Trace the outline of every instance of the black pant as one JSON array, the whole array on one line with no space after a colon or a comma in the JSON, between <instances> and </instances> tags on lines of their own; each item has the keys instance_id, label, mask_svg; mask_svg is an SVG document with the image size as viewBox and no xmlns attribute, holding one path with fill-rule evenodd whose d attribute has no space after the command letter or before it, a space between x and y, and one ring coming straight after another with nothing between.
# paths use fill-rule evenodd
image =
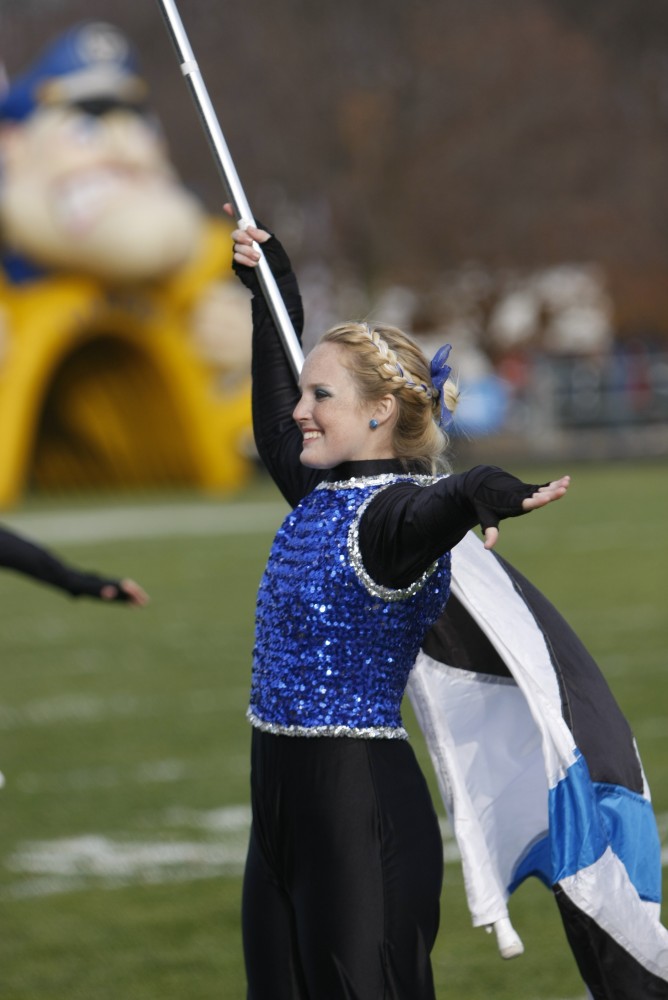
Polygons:
<instances>
[{"instance_id":1,"label":"black pant","mask_svg":"<svg viewBox=\"0 0 668 1000\"><path fill-rule=\"evenodd\" d=\"M243 893L243 936L250 1000L435 1000L430 955L438 928L443 855L439 826L426 784L409 743L399 740L273 736L254 729L252 743L252 792L253 820Z\"/></svg>"}]
</instances>

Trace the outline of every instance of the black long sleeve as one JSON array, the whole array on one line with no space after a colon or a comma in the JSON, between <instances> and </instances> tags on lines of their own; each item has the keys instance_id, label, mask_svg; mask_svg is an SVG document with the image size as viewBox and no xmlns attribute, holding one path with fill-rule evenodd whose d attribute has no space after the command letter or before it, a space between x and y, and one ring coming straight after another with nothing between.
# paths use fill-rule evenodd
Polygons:
<instances>
[{"instance_id":1,"label":"black long sleeve","mask_svg":"<svg viewBox=\"0 0 668 1000\"><path fill-rule=\"evenodd\" d=\"M440 556L451 549L476 525L489 526L504 518L522 515L522 500L531 496L538 487L534 484L526 484L503 470L492 466L478 466L466 472L439 479L433 484L421 486L409 481L401 482L379 493L367 508L360 525L360 549L366 569L376 582L396 588L406 587L415 580Z\"/></svg>"},{"instance_id":2,"label":"black long sleeve","mask_svg":"<svg viewBox=\"0 0 668 1000\"><path fill-rule=\"evenodd\" d=\"M103 578L96 574L77 570L67 565L48 550L0 526L0 566L13 570L69 593L72 597L85 596L100 598L103 587L110 585L116 586L120 592L119 580Z\"/></svg>"},{"instance_id":3,"label":"black long sleeve","mask_svg":"<svg viewBox=\"0 0 668 1000\"><path fill-rule=\"evenodd\" d=\"M322 480L328 476L326 472L307 469L299 460L302 447L301 432L292 418L292 413L299 399L299 389L254 269L233 263L233 268L242 282L253 292L252 307L253 346L251 372L252 376L252 410L255 441L259 456L288 503L293 507ZM301 341L304 320L301 295L288 257L279 241L274 236L261 247L270 265L297 337Z\"/></svg>"},{"instance_id":4,"label":"black long sleeve","mask_svg":"<svg viewBox=\"0 0 668 1000\"><path fill-rule=\"evenodd\" d=\"M258 292L252 300L253 338L252 383L252 405L254 436L259 456L285 498L293 507L326 476L324 472L307 468L301 464L299 457L302 449L302 435L291 415L299 399L299 390L271 315L262 295ZM301 337L303 322L301 299L295 276L290 273L277 279L278 286L298 337Z\"/></svg>"}]
</instances>

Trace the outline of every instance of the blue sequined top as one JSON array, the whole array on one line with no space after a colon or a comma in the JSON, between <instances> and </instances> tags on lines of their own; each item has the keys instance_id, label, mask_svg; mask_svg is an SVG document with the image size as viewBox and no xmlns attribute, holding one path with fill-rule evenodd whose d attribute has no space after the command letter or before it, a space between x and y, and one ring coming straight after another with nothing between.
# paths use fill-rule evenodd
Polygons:
<instances>
[{"instance_id":1,"label":"blue sequined top","mask_svg":"<svg viewBox=\"0 0 668 1000\"><path fill-rule=\"evenodd\" d=\"M431 484L433 477L387 474L319 484L286 518L276 536L259 590L249 718L253 725L273 733L302 736L407 737L401 721L400 707L407 681L425 632L442 613L450 589L450 555L446 552L409 587L399 590L376 584L366 573L359 551L359 523L365 509L377 493L402 479Z\"/></svg>"}]
</instances>

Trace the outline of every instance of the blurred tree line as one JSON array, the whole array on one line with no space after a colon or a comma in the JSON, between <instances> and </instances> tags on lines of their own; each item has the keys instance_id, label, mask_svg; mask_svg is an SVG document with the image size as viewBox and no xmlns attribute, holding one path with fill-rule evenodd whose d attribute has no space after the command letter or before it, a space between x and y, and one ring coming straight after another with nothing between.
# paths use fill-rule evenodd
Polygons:
<instances>
[{"instance_id":1,"label":"blurred tree line","mask_svg":"<svg viewBox=\"0 0 668 1000\"><path fill-rule=\"evenodd\" d=\"M340 277L352 272L370 290L395 282L419 289L432 287L442 273L474 261L491 269L548 267L565 262L594 262L602 267L613 303L616 336L668 337L668 5L662 0L415 0L411 5L399 0L249 0L236 4L213 4L208 0L181 0L179 10L256 217L277 228L297 263L322 261ZM178 171L214 212L225 197L155 0L0 0L0 56L10 77L24 69L51 37L81 18L109 20L126 32L138 47L153 106L163 123Z\"/></svg>"}]
</instances>

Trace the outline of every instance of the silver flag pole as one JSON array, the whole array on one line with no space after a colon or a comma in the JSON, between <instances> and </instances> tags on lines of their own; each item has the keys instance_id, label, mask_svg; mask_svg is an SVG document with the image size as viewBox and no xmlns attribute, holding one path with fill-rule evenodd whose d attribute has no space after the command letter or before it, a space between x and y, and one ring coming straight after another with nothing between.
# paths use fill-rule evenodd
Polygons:
<instances>
[{"instance_id":1,"label":"silver flag pole","mask_svg":"<svg viewBox=\"0 0 668 1000\"><path fill-rule=\"evenodd\" d=\"M197 63L195 58L174 0L157 0L180 62L181 69L192 96L216 163L240 227L255 225L254 219ZM292 323L266 258L262 255L258 265L259 282L295 376L299 376L304 360L303 352Z\"/></svg>"}]
</instances>

